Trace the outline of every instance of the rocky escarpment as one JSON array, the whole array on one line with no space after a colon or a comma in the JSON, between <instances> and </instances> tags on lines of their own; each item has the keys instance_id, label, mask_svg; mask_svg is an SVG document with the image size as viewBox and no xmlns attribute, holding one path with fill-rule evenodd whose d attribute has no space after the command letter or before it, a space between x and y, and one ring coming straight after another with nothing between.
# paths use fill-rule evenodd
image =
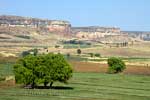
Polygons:
<instances>
[{"instance_id":1,"label":"rocky escarpment","mask_svg":"<svg viewBox=\"0 0 150 100\"><path fill-rule=\"evenodd\" d=\"M64 33L69 33L70 31L71 24L67 21L59 20L55 20L41 19L28 17L14 16L3 15L1 16L0 17L0 26L9 27L22 27L37 28L43 28L49 30L51 32L61 33L66 34Z\"/></svg>"}]
</instances>

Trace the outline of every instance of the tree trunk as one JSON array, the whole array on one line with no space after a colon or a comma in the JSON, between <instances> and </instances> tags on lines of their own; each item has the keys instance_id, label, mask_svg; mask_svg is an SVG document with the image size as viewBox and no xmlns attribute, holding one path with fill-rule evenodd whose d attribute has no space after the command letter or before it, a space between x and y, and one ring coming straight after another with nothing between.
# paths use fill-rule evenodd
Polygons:
<instances>
[{"instance_id":1,"label":"tree trunk","mask_svg":"<svg viewBox=\"0 0 150 100\"><path fill-rule=\"evenodd\" d=\"M33 90L35 86L35 82L34 81L31 85L31 87Z\"/></svg>"},{"instance_id":2,"label":"tree trunk","mask_svg":"<svg viewBox=\"0 0 150 100\"><path fill-rule=\"evenodd\" d=\"M53 82L50 83L50 88L52 88Z\"/></svg>"},{"instance_id":3,"label":"tree trunk","mask_svg":"<svg viewBox=\"0 0 150 100\"><path fill-rule=\"evenodd\" d=\"M44 87L47 87L48 82L44 82Z\"/></svg>"}]
</instances>

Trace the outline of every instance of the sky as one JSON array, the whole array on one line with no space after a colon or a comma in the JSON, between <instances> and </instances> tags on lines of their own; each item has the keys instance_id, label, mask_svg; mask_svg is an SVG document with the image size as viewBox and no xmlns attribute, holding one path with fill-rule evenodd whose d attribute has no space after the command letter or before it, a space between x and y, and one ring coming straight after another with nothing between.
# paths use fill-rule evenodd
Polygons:
<instances>
[{"instance_id":1,"label":"sky","mask_svg":"<svg viewBox=\"0 0 150 100\"><path fill-rule=\"evenodd\" d=\"M0 15L13 15L31 17L41 18L61 20L65 20L69 21L72 25L73 26L98 26L115 27L119 27L122 29L120 30L129 31L150 31L150 0L0 0Z\"/></svg>"}]
</instances>

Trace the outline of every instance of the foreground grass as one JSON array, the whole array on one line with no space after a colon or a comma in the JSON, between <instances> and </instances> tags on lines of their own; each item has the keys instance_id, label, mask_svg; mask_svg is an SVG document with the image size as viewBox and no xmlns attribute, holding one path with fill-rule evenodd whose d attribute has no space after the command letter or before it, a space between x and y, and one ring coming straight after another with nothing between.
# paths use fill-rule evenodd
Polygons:
<instances>
[{"instance_id":1,"label":"foreground grass","mask_svg":"<svg viewBox=\"0 0 150 100\"><path fill-rule=\"evenodd\" d=\"M66 85L61 83L55 83L54 86L60 86L56 88L58 89L22 89L18 87L14 87L2 89L0 89L0 100L51 100L49 99L54 100L150 100L150 77L148 76L125 75L119 75L121 74L115 75L110 74L90 73L74 73L73 78L68 82L70 83Z\"/></svg>"}]
</instances>

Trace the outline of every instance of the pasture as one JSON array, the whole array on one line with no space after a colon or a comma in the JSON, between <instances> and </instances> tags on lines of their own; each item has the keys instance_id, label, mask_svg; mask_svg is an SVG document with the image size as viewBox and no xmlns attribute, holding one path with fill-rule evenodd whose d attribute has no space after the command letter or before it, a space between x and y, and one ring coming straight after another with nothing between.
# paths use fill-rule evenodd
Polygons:
<instances>
[{"instance_id":1,"label":"pasture","mask_svg":"<svg viewBox=\"0 0 150 100\"><path fill-rule=\"evenodd\" d=\"M108 65L107 67L105 56L95 61L95 58L92 60L87 59L85 54L82 55L78 55L74 56L71 55L70 60L71 58L70 63L73 67L74 71L73 76L68 82L68 84L59 83L59 82L54 83L54 85L53 89L26 89L22 88L20 85L12 85L12 81L6 81L0 82L0 100L150 100L150 68L145 65L146 64L150 62L150 58L144 58L143 53L141 58L139 57L134 57L136 58L130 57L123 57L123 59L127 63L127 68L123 73L119 74L107 74ZM10 58L7 59L1 58L0 67L0 74L2 77L9 76L13 76L13 69L12 67L17 58L14 58L9 61ZM83 53L89 53L84 51L88 50L86 51L92 51L92 49L87 50L87 48L83 50ZM105 52L105 48L104 50L100 48L100 49L104 51L104 52L100 51L102 55L102 57ZM76 49L71 51L76 52ZM122 49L126 49L127 48L122 48ZM118 49L118 51L121 50L121 49Z\"/></svg>"},{"instance_id":2,"label":"pasture","mask_svg":"<svg viewBox=\"0 0 150 100\"><path fill-rule=\"evenodd\" d=\"M130 75L118 74L111 74L93 73L75 73L74 72L73 77L69 82L68 84L58 83L57 82L55 83L54 84L55 89L24 89L18 86L5 88L1 88L0 91L0 100L150 100L150 80L149 76Z\"/></svg>"}]
</instances>

